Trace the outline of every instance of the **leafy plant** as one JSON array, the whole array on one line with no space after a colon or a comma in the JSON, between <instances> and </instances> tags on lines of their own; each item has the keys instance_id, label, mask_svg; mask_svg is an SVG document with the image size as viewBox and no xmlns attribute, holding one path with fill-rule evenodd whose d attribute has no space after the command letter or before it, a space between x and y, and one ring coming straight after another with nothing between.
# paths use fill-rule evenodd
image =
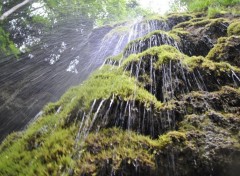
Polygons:
<instances>
[{"instance_id":1,"label":"leafy plant","mask_svg":"<svg viewBox=\"0 0 240 176\"><path fill-rule=\"evenodd\" d=\"M9 33L6 33L4 29L1 26L0 28L0 49L1 53L4 53L6 55L10 55L12 54L16 56L17 58L17 56L20 52L18 48L14 45L13 41L11 41L9 37Z\"/></svg>"}]
</instances>

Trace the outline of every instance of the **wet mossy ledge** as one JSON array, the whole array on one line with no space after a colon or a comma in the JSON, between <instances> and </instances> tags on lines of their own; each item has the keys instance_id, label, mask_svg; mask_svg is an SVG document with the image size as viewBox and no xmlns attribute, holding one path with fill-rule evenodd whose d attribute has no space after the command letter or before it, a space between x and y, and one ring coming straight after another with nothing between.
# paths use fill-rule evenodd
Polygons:
<instances>
[{"instance_id":1,"label":"wet mossy ledge","mask_svg":"<svg viewBox=\"0 0 240 176\"><path fill-rule=\"evenodd\" d=\"M140 22L143 26L147 24L154 25L157 30L129 43L119 55L107 58L104 65L80 85L69 89L57 102L46 105L41 114L35 121L28 125L24 131L12 133L0 144L0 175L14 176L19 175L118 175L159 175L200 176L204 175L221 176L237 176L240 171L240 87L239 49L240 44L238 28L238 21L235 17L228 14L218 18L210 19L203 14L172 14L165 17L154 16L145 18ZM119 28L117 24L111 34L124 34L125 28ZM110 30L115 27L109 27Z\"/></svg>"}]
</instances>

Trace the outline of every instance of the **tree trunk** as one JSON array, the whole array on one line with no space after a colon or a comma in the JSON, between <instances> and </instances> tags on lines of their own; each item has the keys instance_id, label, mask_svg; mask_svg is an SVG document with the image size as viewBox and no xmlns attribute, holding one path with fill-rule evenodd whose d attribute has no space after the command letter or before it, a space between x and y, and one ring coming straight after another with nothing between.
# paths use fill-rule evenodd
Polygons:
<instances>
[{"instance_id":1,"label":"tree trunk","mask_svg":"<svg viewBox=\"0 0 240 176\"><path fill-rule=\"evenodd\" d=\"M4 20L10 15L20 8L24 6L34 0L25 0L21 3L20 3L13 7L9 10L2 14L1 18L0 16L0 21L3 21Z\"/></svg>"}]
</instances>

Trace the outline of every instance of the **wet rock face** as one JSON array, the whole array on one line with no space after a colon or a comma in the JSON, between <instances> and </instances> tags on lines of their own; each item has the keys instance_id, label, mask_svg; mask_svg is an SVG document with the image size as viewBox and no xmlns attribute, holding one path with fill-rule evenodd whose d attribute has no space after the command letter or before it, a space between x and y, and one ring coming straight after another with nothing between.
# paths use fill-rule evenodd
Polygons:
<instances>
[{"instance_id":1,"label":"wet rock face","mask_svg":"<svg viewBox=\"0 0 240 176\"><path fill-rule=\"evenodd\" d=\"M128 44L122 54L108 59L105 66L81 86L72 89L58 102L51 104L44 109L43 116L24 133L10 136L1 146L0 158L8 155L8 159L0 169L0 174L7 175L14 173L46 173L50 175L64 174L75 175L143 175L190 176L194 175L231 176L237 176L239 172L240 144L240 99L239 36L226 34L234 19L208 19L201 15L172 15L163 20L148 20L157 30ZM42 167L22 171L17 163L33 163ZM21 152L21 156L10 154L7 150L17 152ZM36 155L36 159L29 162L30 155ZM12 166L11 171L7 170L7 166ZM113 30L109 26L105 30Z\"/></svg>"},{"instance_id":2,"label":"wet rock face","mask_svg":"<svg viewBox=\"0 0 240 176\"><path fill-rule=\"evenodd\" d=\"M143 39L134 41L127 46L124 51L124 56L126 59L129 55L133 54L137 54L147 50L148 49L152 47L157 46L163 45L165 44L173 46L177 48L178 48L178 45L176 41L170 36L165 33L162 33L161 31L157 31L152 33L147 37Z\"/></svg>"},{"instance_id":3,"label":"wet rock face","mask_svg":"<svg viewBox=\"0 0 240 176\"><path fill-rule=\"evenodd\" d=\"M172 28L178 24L182 23L183 22L191 20L193 17L194 19L194 16L187 14L183 15L173 14L174 15L170 15L167 19L168 25L169 23L170 28Z\"/></svg>"},{"instance_id":4,"label":"wet rock face","mask_svg":"<svg viewBox=\"0 0 240 176\"><path fill-rule=\"evenodd\" d=\"M184 53L191 56L195 55L196 56L206 56L208 53L214 46L217 42L217 38L227 36L227 29L229 25L229 22L228 22L223 19L218 19L208 20L200 18L199 20L192 20L183 24L180 23L179 25L175 26L175 29L179 29L184 30L189 32L189 34L187 35L181 35L180 33L181 42L183 53Z\"/></svg>"}]
</instances>

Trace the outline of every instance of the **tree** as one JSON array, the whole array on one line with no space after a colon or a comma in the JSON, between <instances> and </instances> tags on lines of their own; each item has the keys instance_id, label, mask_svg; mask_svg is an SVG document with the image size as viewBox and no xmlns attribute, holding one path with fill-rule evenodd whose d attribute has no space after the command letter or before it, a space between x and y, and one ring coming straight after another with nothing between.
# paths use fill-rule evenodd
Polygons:
<instances>
[{"instance_id":1,"label":"tree","mask_svg":"<svg viewBox=\"0 0 240 176\"><path fill-rule=\"evenodd\" d=\"M0 17L0 21L3 21L4 20L10 15L20 8L31 2L33 0L24 0L24 1L18 4L2 14Z\"/></svg>"},{"instance_id":2,"label":"tree","mask_svg":"<svg viewBox=\"0 0 240 176\"><path fill-rule=\"evenodd\" d=\"M230 6L233 7L235 5L240 4L240 1L238 0L173 0L174 3L172 4L180 3L182 5L186 5L190 11L198 11L207 10L211 8L225 8Z\"/></svg>"},{"instance_id":3,"label":"tree","mask_svg":"<svg viewBox=\"0 0 240 176\"><path fill-rule=\"evenodd\" d=\"M87 24L91 30L94 27L135 17L142 14L144 15L147 13L145 10L141 9L136 0L65 0L4 0L0 8L2 14L0 18L1 27L4 32L0 36L5 39L1 41L8 41L13 42L13 46L17 46L19 49L25 43L30 43L25 41L30 37L33 37L41 39L46 31L49 33L55 27L53 26L65 25L65 23L74 23L80 26L83 24ZM10 51L6 52L6 49L3 50L6 56L13 52ZM2 42L0 45L0 49L8 44ZM45 13L42 14L38 13L39 9ZM37 3L37 7L32 6ZM8 33L10 35L4 35ZM28 48L32 46L26 46Z\"/></svg>"}]
</instances>

